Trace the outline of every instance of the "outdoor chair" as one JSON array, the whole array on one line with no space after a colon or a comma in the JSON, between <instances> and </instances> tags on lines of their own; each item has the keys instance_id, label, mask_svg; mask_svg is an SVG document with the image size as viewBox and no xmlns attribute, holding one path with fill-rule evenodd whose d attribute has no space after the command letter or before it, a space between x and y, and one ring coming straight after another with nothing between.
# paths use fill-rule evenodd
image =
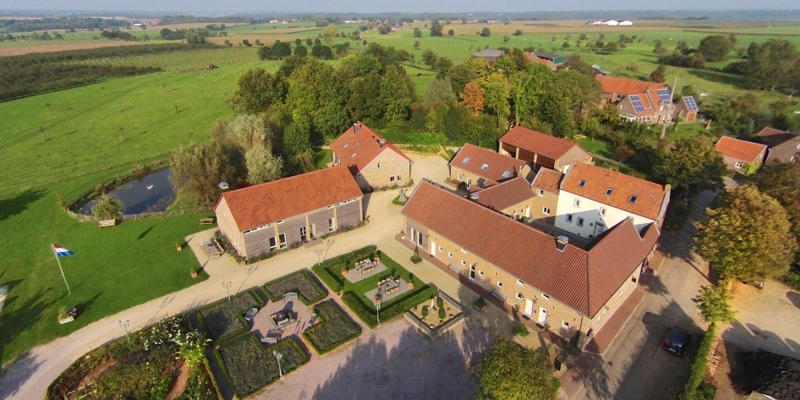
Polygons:
<instances>
[{"instance_id":1,"label":"outdoor chair","mask_svg":"<svg viewBox=\"0 0 800 400\"><path fill-rule=\"evenodd\" d=\"M258 309L256 308L252 308L245 314L244 319L249 322L252 322L253 319L258 312Z\"/></svg>"}]
</instances>

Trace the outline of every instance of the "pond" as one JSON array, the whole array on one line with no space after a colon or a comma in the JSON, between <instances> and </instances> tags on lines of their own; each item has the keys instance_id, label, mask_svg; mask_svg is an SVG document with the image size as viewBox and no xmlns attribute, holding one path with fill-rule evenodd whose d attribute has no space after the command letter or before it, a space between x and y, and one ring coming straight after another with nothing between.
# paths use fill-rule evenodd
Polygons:
<instances>
[{"instance_id":1,"label":"pond","mask_svg":"<svg viewBox=\"0 0 800 400\"><path fill-rule=\"evenodd\" d=\"M171 172L170 168L165 168L147 175L140 179L133 179L110 191L109 194L119 198L123 203L125 207L125 215L131 215L149 212L164 211L173 203L176 197L176 192L170 180ZM92 200L84 204L80 209L81 214L91 215L91 209L97 200Z\"/></svg>"}]
</instances>

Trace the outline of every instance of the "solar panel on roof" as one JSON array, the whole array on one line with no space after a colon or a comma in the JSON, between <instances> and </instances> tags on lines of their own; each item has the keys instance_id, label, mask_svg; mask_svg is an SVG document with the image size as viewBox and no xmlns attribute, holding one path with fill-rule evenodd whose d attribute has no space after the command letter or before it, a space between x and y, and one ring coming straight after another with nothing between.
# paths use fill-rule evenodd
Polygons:
<instances>
[{"instance_id":1,"label":"solar panel on roof","mask_svg":"<svg viewBox=\"0 0 800 400\"><path fill-rule=\"evenodd\" d=\"M630 98L635 111L637 112L641 112L645 111L645 107L644 107L642 102L638 95L629 95Z\"/></svg>"},{"instance_id":2,"label":"solar panel on roof","mask_svg":"<svg viewBox=\"0 0 800 400\"><path fill-rule=\"evenodd\" d=\"M661 100L661 101L668 102L670 101L670 91L667 89L658 89L657 92Z\"/></svg>"},{"instance_id":3,"label":"solar panel on roof","mask_svg":"<svg viewBox=\"0 0 800 400\"><path fill-rule=\"evenodd\" d=\"M688 111L697 111L698 107L696 102L693 96L685 96L687 97L683 97L684 104L685 104Z\"/></svg>"}]
</instances>

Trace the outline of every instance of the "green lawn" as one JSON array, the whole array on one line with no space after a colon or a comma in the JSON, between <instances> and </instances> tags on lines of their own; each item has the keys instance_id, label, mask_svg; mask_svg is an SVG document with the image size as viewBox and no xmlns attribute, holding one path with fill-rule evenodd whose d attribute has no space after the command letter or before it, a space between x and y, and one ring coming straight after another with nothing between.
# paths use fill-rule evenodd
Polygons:
<instances>
[{"instance_id":1,"label":"green lawn","mask_svg":"<svg viewBox=\"0 0 800 400\"><path fill-rule=\"evenodd\" d=\"M605 157L610 157L614 149L607 143L603 141L586 137L578 138L579 145L587 151L593 154L598 154Z\"/></svg>"},{"instance_id":2,"label":"green lawn","mask_svg":"<svg viewBox=\"0 0 800 400\"><path fill-rule=\"evenodd\" d=\"M314 153L314 162L315 166L319 169L326 168L328 163L330 163L332 159L332 151L329 149L320 149Z\"/></svg>"}]
</instances>

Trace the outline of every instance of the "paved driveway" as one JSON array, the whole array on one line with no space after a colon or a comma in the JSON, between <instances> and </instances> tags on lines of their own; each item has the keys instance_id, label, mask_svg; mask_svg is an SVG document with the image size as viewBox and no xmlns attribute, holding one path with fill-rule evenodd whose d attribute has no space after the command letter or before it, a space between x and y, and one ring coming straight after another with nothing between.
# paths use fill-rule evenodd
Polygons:
<instances>
[{"instance_id":1,"label":"paved driveway","mask_svg":"<svg viewBox=\"0 0 800 400\"><path fill-rule=\"evenodd\" d=\"M690 250L691 239L696 230L694 223L689 223L679 232L665 232L659 244L666 256L649 291L629 320L620 331L616 339L602 357L599 363L584 381L584 389L574 397L580 399L675 399L682 390L689 375L691 363L699 343L698 336L708 326L700 320L692 299L702 285L708 284L708 264ZM671 326L678 326L691 332L695 338L686 357L673 356L660 348L665 334ZM706 207L714 197L713 193L705 192L697 200L690 216L690 222L701 218Z\"/></svg>"}]
</instances>

